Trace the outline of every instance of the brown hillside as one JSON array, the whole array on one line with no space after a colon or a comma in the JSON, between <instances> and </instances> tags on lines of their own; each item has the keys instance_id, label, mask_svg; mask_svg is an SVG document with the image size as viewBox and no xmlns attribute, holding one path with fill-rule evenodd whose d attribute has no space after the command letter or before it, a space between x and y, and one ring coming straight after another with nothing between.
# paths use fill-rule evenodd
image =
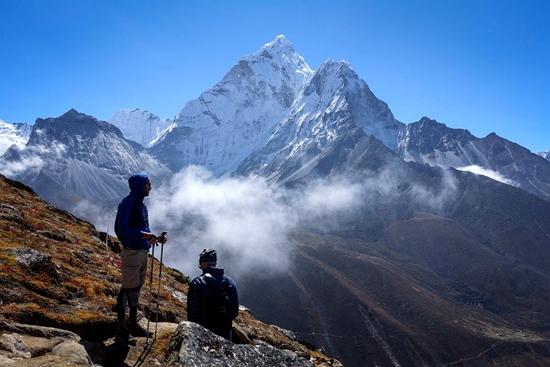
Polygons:
<instances>
[{"instance_id":1,"label":"brown hillside","mask_svg":"<svg viewBox=\"0 0 550 367\"><path fill-rule=\"evenodd\" d=\"M532 268L512 263L508 258L487 248L455 221L431 215L418 214L414 218L393 222L379 241L370 241L360 233L341 235L297 234L294 239L297 247L289 275L276 280L271 294L244 294L246 298L260 310L269 309L261 304L284 304L286 308L293 309L294 313L271 317L267 311L261 316L296 330L297 335L327 348L329 354L337 351L340 359L351 366L476 366L481 367L550 366L550 334L548 330L550 319L550 284L548 276ZM248 284L247 289L256 290L262 284ZM276 294L290 295L281 302Z\"/></svg>"},{"instance_id":2,"label":"brown hillside","mask_svg":"<svg viewBox=\"0 0 550 367\"><path fill-rule=\"evenodd\" d=\"M119 289L120 261L116 251L119 245L96 231L94 226L50 205L39 198L30 188L1 176L0 184L0 338L8 338L8 332L34 330L28 338L35 338L37 333L45 336L41 329L33 329L31 325L45 326L69 331L78 334L94 362L100 364L109 352L108 346L116 328L115 315L111 310ZM165 268L163 274L163 283L159 295L156 291L159 283L153 282L153 299L160 297L159 321L163 322L160 333L161 338L143 366L156 364L152 361L161 359L170 335L175 329L176 323L186 319L186 296L189 279L175 269ZM243 309L235 325L235 333L242 343L254 343L260 339L278 348L288 349L311 360L316 366L340 366L339 362L331 359L297 342L290 333L275 326L265 324L255 319L248 310ZM19 353L20 366L56 365L56 361L46 363L43 349L36 348L24 357ZM149 294L146 289L142 294L140 310L148 315L147 302ZM2 339L0 345L0 365L4 357L2 353L13 356L16 351L6 351ZM139 353L141 341L135 351L130 351L126 360L133 363ZM157 316L154 311L151 316L154 320ZM158 269L159 264L156 260L154 268Z\"/></svg>"}]
</instances>

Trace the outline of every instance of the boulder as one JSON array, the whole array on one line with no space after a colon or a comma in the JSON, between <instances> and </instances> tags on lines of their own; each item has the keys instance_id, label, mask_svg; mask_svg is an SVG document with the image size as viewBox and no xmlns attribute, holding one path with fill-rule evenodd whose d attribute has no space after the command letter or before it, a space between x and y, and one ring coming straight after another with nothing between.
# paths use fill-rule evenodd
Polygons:
<instances>
[{"instance_id":1,"label":"boulder","mask_svg":"<svg viewBox=\"0 0 550 367\"><path fill-rule=\"evenodd\" d=\"M86 366L94 366L84 346L72 340L68 340L58 345L52 349L52 354L61 357L65 360L79 365Z\"/></svg>"},{"instance_id":2,"label":"boulder","mask_svg":"<svg viewBox=\"0 0 550 367\"><path fill-rule=\"evenodd\" d=\"M247 345L235 344L212 333L198 324L185 321L179 324L168 345L165 356L164 367L187 367L196 366L227 367L285 366L294 367L313 367L312 363L291 351L278 349L264 342L258 341L253 345Z\"/></svg>"},{"instance_id":3,"label":"boulder","mask_svg":"<svg viewBox=\"0 0 550 367\"><path fill-rule=\"evenodd\" d=\"M94 366L84 346L79 343L80 337L72 332L60 329L31 325L15 323L11 323L6 320L0 320L0 366L7 366L12 365L20 367L48 367L63 366L67 367Z\"/></svg>"}]
</instances>

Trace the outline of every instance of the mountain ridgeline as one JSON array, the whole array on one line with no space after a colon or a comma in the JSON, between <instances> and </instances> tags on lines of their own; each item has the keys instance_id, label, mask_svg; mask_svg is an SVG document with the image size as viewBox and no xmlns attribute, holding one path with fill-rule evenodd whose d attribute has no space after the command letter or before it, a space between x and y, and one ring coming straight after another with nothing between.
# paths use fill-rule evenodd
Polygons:
<instances>
[{"instance_id":1,"label":"mountain ridgeline","mask_svg":"<svg viewBox=\"0 0 550 367\"><path fill-rule=\"evenodd\" d=\"M386 103L378 98L347 62L328 60L314 71L283 35L238 61L221 81L184 106L172 122L153 118L146 110L110 120L125 126L124 130L137 132L132 141L113 125L72 110L57 118L38 119L25 148L10 147L0 160L3 173L28 184L47 199L71 211L83 200L110 207L127 192L125 178L136 171L147 170L160 185L188 165L203 166L217 176L257 176L272 184L299 192L316 182L340 180L359 189L356 205L343 215L324 213L325 222L301 221L289 236L293 251L287 272L270 277L241 279L242 299L260 318L295 331L298 337L320 346L349 366L548 366L550 360L550 161L494 133L480 139L464 129L454 129L426 117L407 125L397 120ZM153 143L150 126L160 122Z\"/></svg>"},{"instance_id":2,"label":"mountain ridgeline","mask_svg":"<svg viewBox=\"0 0 550 367\"><path fill-rule=\"evenodd\" d=\"M170 175L170 170L156 160L139 144L124 138L120 130L112 125L71 109L59 118L37 119L29 139L24 147L11 146L2 157L0 165L4 173L29 185L44 198L63 208L71 210L86 202L112 207L127 191L127 178L130 173L144 170L160 181Z\"/></svg>"}]
</instances>

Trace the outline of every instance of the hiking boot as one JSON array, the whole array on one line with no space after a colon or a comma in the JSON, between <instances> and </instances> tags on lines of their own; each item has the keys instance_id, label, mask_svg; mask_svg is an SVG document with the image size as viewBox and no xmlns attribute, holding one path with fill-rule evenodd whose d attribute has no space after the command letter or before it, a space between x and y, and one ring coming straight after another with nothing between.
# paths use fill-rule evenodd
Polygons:
<instances>
[{"instance_id":1,"label":"hiking boot","mask_svg":"<svg viewBox=\"0 0 550 367\"><path fill-rule=\"evenodd\" d=\"M135 346L136 344L136 339L129 333L128 329L124 328L123 329L119 328L115 336L114 341L115 344L126 345L130 345Z\"/></svg>"},{"instance_id":2,"label":"hiking boot","mask_svg":"<svg viewBox=\"0 0 550 367\"><path fill-rule=\"evenodd\" d=\"M129 333L131 336L138 337L152 337L153 333L148 331L137 323L133 324L129 324Z\"/></svg>"},{"instance_id":3,"label":"hiking boot","mask_svg":"<svg viewBox=\"0 0 550 367\"><path fill-rule=\"evenodd\" d=\"M149 332L137 323L137 307L131 307L130 309L129 318L128 329L130 334L135 337L152 337L152 334L153 333Z\"/></svg>"}]
</instances>

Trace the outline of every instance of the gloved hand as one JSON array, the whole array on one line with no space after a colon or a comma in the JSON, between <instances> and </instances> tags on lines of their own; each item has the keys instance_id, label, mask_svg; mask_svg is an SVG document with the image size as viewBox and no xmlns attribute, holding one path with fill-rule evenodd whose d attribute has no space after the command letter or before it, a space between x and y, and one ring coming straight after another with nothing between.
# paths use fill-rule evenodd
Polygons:
<instances>
[{"instance_id":1,"label":"gloved hand","mask_svg":"<svg viewBox=\"0 0 550 367\"><path fill-rule=\"evenodd\" d=\"M156 235L152 233L146 232L142 232L143 238L151 245L156 245L158 241L158 239Z\"/></svg>"}]
</instances>

